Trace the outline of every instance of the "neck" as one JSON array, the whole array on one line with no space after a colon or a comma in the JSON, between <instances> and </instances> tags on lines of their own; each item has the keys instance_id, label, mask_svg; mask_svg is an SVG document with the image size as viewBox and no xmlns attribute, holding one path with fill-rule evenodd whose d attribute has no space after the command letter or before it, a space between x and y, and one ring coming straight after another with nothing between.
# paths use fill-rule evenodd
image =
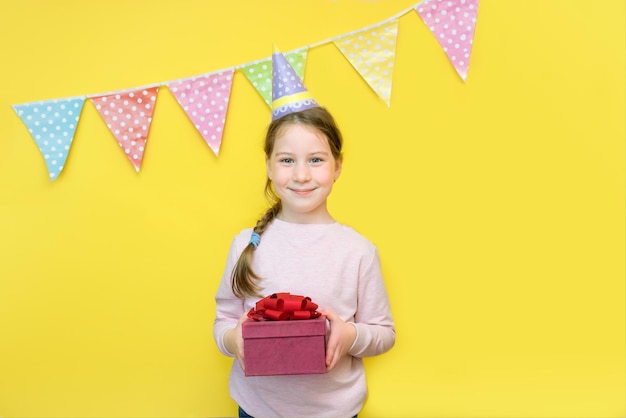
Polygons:
<instances>
[{"instance_id":1,"label":"neck","mask_svg":"<svg viewBox=\"0 0 626 418\"><path fill-rule=\"evenodd\" d=\"M286 212L283 208L276 218L280 220L288 223L307 224L331 224L336 222L327 210L319 213L314 214L310 213L302 213Z\"/></svg>"}]
</instances>

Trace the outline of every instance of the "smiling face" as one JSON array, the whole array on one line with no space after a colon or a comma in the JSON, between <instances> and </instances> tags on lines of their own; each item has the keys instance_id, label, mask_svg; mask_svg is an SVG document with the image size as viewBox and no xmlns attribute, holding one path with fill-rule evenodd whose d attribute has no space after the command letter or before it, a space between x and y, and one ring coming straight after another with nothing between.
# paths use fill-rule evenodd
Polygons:
<instances>
[{"instance_id":1,"label":"smiling face","mask_svg":"<svg viewBox=\"0 0 626 418\"><path fill-rule=\"evenodd\" d=\"M268 178L272 181L276 193L282 202L282 210L278 217L285 221L295 223L330 223L334 222L327 209L327 198L331 191L334 181L338 178L341 171L341 161L335 159L329 145L327 138L318 130L306 125L294 123L290 123L283 126L275 137L272 151L266 160Z\"/></svg>"}]
</instances>

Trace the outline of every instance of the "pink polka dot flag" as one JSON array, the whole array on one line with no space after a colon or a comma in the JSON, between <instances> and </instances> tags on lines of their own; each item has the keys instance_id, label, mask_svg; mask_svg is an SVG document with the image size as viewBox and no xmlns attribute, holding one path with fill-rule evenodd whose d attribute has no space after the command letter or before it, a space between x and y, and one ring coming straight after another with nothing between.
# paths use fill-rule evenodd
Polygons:
<instances>
[{"instance_id":1,"label":"pink polka dot flag","mask_svg":"<svg viewBox=\"0 0 626 418\"><path fill-rule=\"evenodd\" d=\"M215 155L217 157L220 149L233 80L234 68L210 75L197 77L183 81L169 83L167 86L176 98L178 102Z\"/></svg>"},{"instance_id":2,"label":"pink polka dot flag","mask_svg":"<svg viewBox=\"0 0 626 418\"><path fill-rule=\"evenodd\" d=\"M154 87L121 93L115 93L90 98L92 102L123 150L137 172L139 172L142 162L158 91L158 87Z\"/></svg>"},{"instance_id":3,"label":"pink polka dot flag","mask_svg":"<svg viewBox=\"0 0 626 418\"><path fill-rule=\"evenodd\" d=\"M478 0L424 0L416 6L415 10L434 35L458 73L466 82L478 10Z\"/></svg>"}]
</instances>

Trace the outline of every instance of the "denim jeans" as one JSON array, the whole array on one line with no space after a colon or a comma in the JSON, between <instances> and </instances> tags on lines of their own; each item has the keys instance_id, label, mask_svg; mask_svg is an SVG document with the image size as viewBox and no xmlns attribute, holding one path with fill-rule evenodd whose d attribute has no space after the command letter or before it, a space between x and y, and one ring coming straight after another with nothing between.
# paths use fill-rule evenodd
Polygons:
<instances>
[{"instance_id":1,"label":"denim jeans","mask_svg":"<svg viewBox=\"0 0 626 418\"><path fill-rule=\"evenodd\" d=\"M238 417L241 418L253 418L253 417L249 415L240 407L238 409Z\"/></svg>"}]
</instances>

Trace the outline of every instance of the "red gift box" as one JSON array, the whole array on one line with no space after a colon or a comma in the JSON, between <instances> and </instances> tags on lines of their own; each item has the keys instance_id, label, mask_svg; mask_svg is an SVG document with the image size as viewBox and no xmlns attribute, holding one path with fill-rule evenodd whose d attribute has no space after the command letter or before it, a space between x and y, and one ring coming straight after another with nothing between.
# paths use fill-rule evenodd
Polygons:
<instances>
[{"instance_id":1,"label":"red gift box","mask_svg":"<svg viewBox=\"0 0 626 418\"><path fill-rule=\"evenodd\" d=\"M244 345L245 376L252 376L311 374L320 374L326 372L325 359L325 347L326 319L324 315L313 319L303 320L287 320L273 321L265 320L257 321L248 319L242 323L242 329Z\"/></svg>"}]
</instances>

